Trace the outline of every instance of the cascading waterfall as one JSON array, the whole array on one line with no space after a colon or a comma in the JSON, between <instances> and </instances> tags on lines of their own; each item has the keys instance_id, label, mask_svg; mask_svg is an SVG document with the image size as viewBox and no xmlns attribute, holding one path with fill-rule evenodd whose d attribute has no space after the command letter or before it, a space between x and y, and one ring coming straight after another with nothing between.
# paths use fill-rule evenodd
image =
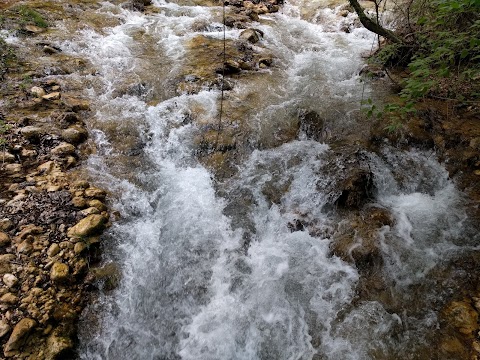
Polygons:
<instances>
[{"instance_id":1,"label":"cascading waterfall","mask_svg":"<svg viewBox=\"0 0 480 360\"><path fill-rule=\"evenodd\" d=\"M61 44L63 50L88 58L99 72L87 78L91 85L86 91L96 115L89 124L98 152L90 157L88 167L93 176L112 190L115 208L122 216L109 231L109 242L103 251L121 265L122 279L116 290L101 295L88 311L97 315L97 325L92 329L88 315L81 324L80 359L246 359L382 359L415 358L409 355L424 351L429 338L425 334L437 329L437 313L426 308L420 311L398 313L375 299L356 299L361 274L354 264L345 262L331 253L331 235L339 218L328 207L328 194L319 191L317 182L336 182L321 170L332 158L331 146L307 139L304 135L272 149L264 149L274 129L283 126L300 107L309 109L332 121L330 129L336 139L364 131L356 127L356 117L361 97L376 95L357 80L363 52L371 49L374 38L365 29L354 29L349 33L340 32L338 8L317 9L306 3L290 1L279 14L264 16L271 20L254 25L264 32L263 46L273 53L277 66L263 72L253 83L238 81L227 101L232 103L254 98L243 116L256 138L250 143L261 146L244 157L235 176L220 182L195 158L197 125L184 119L200 110L204 118L217 118L219 91L205 89L196 94L175 95L168 86L178 74L184 58L189 56L186 42L198 33L221 39L220 24L215 23L220 9L155 1L158 11L146 16L105 2L98 11L120 20L118 25L99 33L87 28ZM409 291L412 285L429 282L429 273L440 262L471 247L471 242L465 241L468 221L461 194L432 154L416 151L407 152L385 147L382 154L369 153L368 160L377 190L373 202L394 214L394 226L383 226L378 233L384 265L382 275L401 304L419 296ZM315 224L318 233L290 227L300 216ZM118 93L118 89L148 82L147 94ZM276 201L271 201L265 189L273 184L273 192L280 192ZM227 30L227 39L236 39L240 30ZM198 21L211 24L199 32L194 29ZM140 154L129 156L129 149L141 144Z\"/></svg>"}]
</instances>

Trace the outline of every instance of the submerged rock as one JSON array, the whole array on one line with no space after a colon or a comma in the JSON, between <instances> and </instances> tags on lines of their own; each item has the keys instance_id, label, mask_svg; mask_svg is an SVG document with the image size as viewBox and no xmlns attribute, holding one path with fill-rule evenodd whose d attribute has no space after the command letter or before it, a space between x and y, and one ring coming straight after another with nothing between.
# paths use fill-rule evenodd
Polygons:
<instances>
[{"instance_id":1,"label":"submerged rock","mask_svg":"<svg viewBox=\"0 0 480 360\"><path fill-rule=\"evenodd\" d=\"M466 301L452 301L444 310L444 314L448 322L453 326L461 333L465 335L473 335L479 328L478 321L479 315L470 303Z\"/></svg>"},{"instance_id":2,"label":"submerged rock","mask_svg":"<svg viewBox=\"0 0 480 360\"><path fill-rule=\"evenodd\" d=\"M317 188L322 192L327 194L328 204L344 208L356 209L361 207L371 199L374 191L373 175L369 167L368 160L364 153L356 149L351 149L344 147L332 153L332 156L321 169L322 176L317 183Z\"/></svg>"},{"instance_id":3,"label":"submerged rock","mask_svg":"<svg viewBox=\"0 0 480 360\"><path fill-rule=\"evenodd\" d=\"M245 40L251 43L256 43L260 40L259 33L261 34L259 30L253 29L249 28L251 29L247 29L241 32L239 36L240 39Z\"/></svg>"}]
</instances>

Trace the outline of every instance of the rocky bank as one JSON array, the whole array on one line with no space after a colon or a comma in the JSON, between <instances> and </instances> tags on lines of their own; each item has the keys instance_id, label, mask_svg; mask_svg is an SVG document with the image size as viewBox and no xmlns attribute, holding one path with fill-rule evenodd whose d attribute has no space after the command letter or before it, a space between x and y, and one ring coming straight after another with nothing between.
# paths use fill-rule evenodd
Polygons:
<instances>
[{"instance_id":1,"label":"rocky bank","mask_svg":"<svg viewBox=\"0 0 480 360\"><path fill-rule=\"evenodd\" d=\"M88 25L98 30L115 22L111 19L100 19L94 16L98 2L91 0L59 2L31 0L3 2L0 7L4 15L1 21L1 28L18 35L22 43L3 52L8 66L0 86L0 119L6 126L2 135L0 185L0 338L5 358L32 359L66 359L74 357L77 320L100 282L106 282L113 286L118 279L117 269L111 264L98 269L101 234L109 225L110 219L106 191L94 186L79 165L95 148L88 138L90 105L82 94L83 84L69 82L67 73L94 74L96 70L84 59L64 55L54 44L55 22L60 20ZM347 167L332 191L331 207L348 218L333 229L331 234L316 234L317 227L302 214L291 224L291 231L306 230L313 234L332 238L331 253L357 265L362 275L356 300L375 299L397 313L402 311L379 274L382 263L378 235L383 226L393 226L392 214L369 203L371 193L370 172L362 157L363 148L375 151L387 141L395 146L435 148L460 186L471 198L471 209L479 219L480 130L477 107L462 108L439 102L427 104L425 110L394 134L388 133L380 124L369 134L346 139L330 138L325 135L328 124L315 113L303 112L293 120L289 128L281 129L265 147L274 147L297 138L301 131L314 140L329 142L333 149L342 156ZM269 75L267 69L275 66L275 59L261 44L262 32L252 27L252 21L259 21L259 15L278 11L282 3L276 0L254 1L226 0L227 10L225 20L226 26L244 29L236 41L227 41L225 61L223 65L223 41L203 36L196 37L189 43L190 60L185 62L182 73L173 86L176 93L194 93L206 88L223 88L226 99L236 80ZM475 267L480 263L476 255L465 261L456 261L439 276L439 283L459 269L471 272L471 286L456 285L457 293L435 309L442 314L440 335L435 337L443 355L476 359L480 353L479 330L480 295ZM227 104L225 110L229 115L221 125L216 119L186 118L185 121L196 121L200 130L196 140L199 159L220 178L233 176L239 159L250 150L248 142L248 127L241 122L243 103L234 108ZM149 0L117 2L136 11L151 13L156 11ZM282 188L263 189L272 203L277 203ZM23 15L20 6L33 10L46 21L45 27L34 15ZM333 164L327 164L325 171L338 171ZM204 5L219 5L214 2L200 1ZM370 81L386 81L380 77ZM12 50L14 57L5 55ZM345 16L346 7L339 16ZM226 81L221 76L225 71Z\"/></svg>"}]
</instances>

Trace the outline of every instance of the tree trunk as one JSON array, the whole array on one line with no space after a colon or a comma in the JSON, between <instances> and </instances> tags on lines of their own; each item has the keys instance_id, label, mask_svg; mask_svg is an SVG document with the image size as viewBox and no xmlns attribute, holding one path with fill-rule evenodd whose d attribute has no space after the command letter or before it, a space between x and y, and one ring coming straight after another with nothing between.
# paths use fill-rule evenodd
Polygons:
<instances>
[{"instance_id":1,"label":"tree trunk","mask_svg":"<svg viewBox=\"0 0 480 360\"><path fill-rule=\"evenodd\" d=\"M403 45L404 41L393 33L393 32L389 30L384 28L376 22L367 16L357 0L349 0L350 5L353 7L358 16L360 21L365 28L395 43Z\"/></svg>"}]
</instances>

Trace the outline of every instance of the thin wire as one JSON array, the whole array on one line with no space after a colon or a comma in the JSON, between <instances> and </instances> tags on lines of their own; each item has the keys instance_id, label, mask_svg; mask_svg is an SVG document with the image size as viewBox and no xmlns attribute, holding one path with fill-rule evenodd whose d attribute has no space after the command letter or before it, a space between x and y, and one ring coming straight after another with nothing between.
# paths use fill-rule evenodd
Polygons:
<instances>
[{"instance_id":1,"label":"thin wire","mask_svg":"<svg viewBox=\"0 0 480 360\"><path fill-rule=\"evenodd\" d=\"M222 0L222 4L223 30L223 59L222 70L221 93L220 106L219 115L219 119L217 129L217 133L214 148L216 150L218 146L219 135L221 130L222 122L223 111L224 93L225 72L226 54L226 27L225 22L226 24L225 4L225 0Z\"/></svg>"}]
</instances>

